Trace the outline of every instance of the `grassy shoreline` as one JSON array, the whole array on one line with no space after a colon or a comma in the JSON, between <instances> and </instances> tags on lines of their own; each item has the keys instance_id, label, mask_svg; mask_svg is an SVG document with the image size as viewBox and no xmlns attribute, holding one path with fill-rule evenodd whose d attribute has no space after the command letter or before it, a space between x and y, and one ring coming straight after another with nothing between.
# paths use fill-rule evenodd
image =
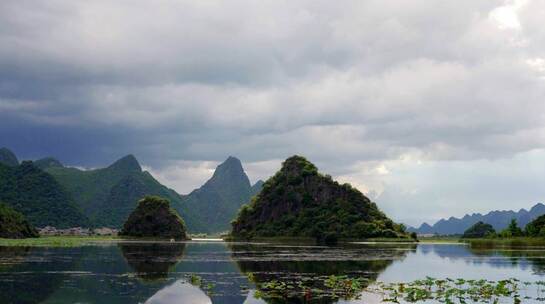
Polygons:
<instances>
[{"instance_id":1,"label":"grassy shoreline","mask_svg":"<svg viewBox=\"0 0 545 304\"><path fill-rule=\"evenodd\" d=\"M545 238L537 237L521 237L499 238L463 238L455 236L449 237L448 235L443 237L434 237L420 238L419 241L424 244L429 243L456 243L467 244L473 246L507 246L511 247L522 246L545 246Z\"/></svg>"},{"instance_id":2,"label":"grassy shoreline","mask_svg":"<svg viewBox=\"0 0 545 304\"><path fill-rule=\"evenodd\" d=\"M96 244L98 243L119 241L124 239L119 237L111 236L43 236L38 238L14 239L10 239L0 238L0 247L4 247L11 246L15 247L19 246L24 247L76 247Z\"/></svg>"},{"instance_id":3,"label":"grassy shoreline","mask_svg":"<svg viewBox=\"0 0 545 304\"><path fill-rule=\"evenodd\" d=\"M489 238L467 239L461 239L460 241L469 243L473 246L478 246L482 247L487 246L506 246L510 247L525 246L538 246L540 247L545 246L545 238L539 237L514 237L510 238Z\"/></svg>"}]
</instances>

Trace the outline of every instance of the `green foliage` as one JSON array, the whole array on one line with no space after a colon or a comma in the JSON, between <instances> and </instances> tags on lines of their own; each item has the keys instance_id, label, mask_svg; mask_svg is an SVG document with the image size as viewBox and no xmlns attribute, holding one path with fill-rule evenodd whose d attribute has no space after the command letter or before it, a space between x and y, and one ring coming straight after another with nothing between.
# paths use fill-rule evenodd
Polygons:
<instances>
[{"instance_id":1,"label":"green foliage","mask_svg":"<svg viewBox=\"0 0 545 304\"><path fill-rule=\"evenodd\" d=\"M7 247L78 247L92 245L96 246L96 245L101 243L118 241L119 239L117 237L107 236L41 236L38 238L14 239L6 239L0 238L0 247L6 246Z\"/></svg>"},{"instance_id":2,"label":"green foliage","mask_svg":"<svg viewBox=\"0 0 545 304\"><path fill-rule=\"evenodd\" d=\"M523 231L522 230L518 225L516 219L512 219L508 227L500 232L500 236L505 238L512 237L519 237L524 235Z\"/></svg>"},{"instance_id":3,"label":"green foliage","mask_svg":"<svg viewBox=\"0 0 545 304\"><path fill-rule=\"evenodd\" d=\"M496 233L492 225L479 221L473 225L465 231L462 237L465 238L480 238L492 236Z\"/></svg>"},{"instance_id":4,"label":"green foliage","mask_svg":"<svg viewBox=\"0 0 545 304\"><path fill-rule=\"evenodd\" d=\"M0 164L0 199L25 216L32 225L39 227L43 227L48 225L60 228L64 228L89 225L89 221L76 206L74 201L64 188L50 175L36 167L29 161L25 161L17 166L7 166Z\"/></svg>"},{"instance_id":5,"label":"green foliage","mask_svg":"<svg viewBox=\"0 0 545 304\"><path fill-rule=\"evenodd\" d=\"M170 202L163 198L155 196L147 196L139 201L136 209L132 212L121 230L120 235L124 236L141 237L167 238L184 239L188 238L184 221L182 219L174 209L170 208Z\"/></svg>"},{"instance_id":6,"label":"green foliage","mask_svg":"<svg viewBox=\"0 0 545 304\"><path fill-rule=\"evenodd\" d=\"M31 237L39 237L37 230L29 224L25 217L20 213L16 211L4 203L0 202L0 238L12 238L17 239Z\"/></svg>"},{"instance_id":7,"label":"green foliage","mask_svg":"<svg viewBox=\"0 0 545 304\"><path fill-rule=\"evenodd\" d=\"M404 226L396 224L382 213L377 206L360 192L348 184L340 185L329 177L319 174L316 167L301 156L293 156L285 161L280 171L264 183L262 191L247 205L241 208L237 218L232 223L233 227L232 236L244 238L285 236L298 237L313 237L320 241L330 240L336 240L340 238L354 238L359 239L366 238L385 237L389 238L406 237Z\"/></svg>"},{"instance_id":8,"label":"green foliage","mask_svg":"<svg viewBox=\"0 0 545 304\"><path fill-rule=\"evenodd\" d=\"M535 237L545 237L545 215L541 215L528 224L525 228L525 232L528 236Z\"/></svg>"},{"instance_id":9,"label":"green foliage","mask_svg":"<svg viewBox=\"0 0 545 304\"><path fill-rule=\"evenodd\" d=\"M352 300L360 298L362 292L369 283L368 278L355 278L344 275L328 275L330 276L305 277L292 281L277 280L275 279L262 282L256 282L258 289L255 295L256 297L266 299L279 299L278 303L299 303L304 299L308 300L313 299L317 300L324 299L318 303L329 303L328 299L337 299ZM248 273L248 277L252 281L252 273Z\"/></svg>"}]
</instances>

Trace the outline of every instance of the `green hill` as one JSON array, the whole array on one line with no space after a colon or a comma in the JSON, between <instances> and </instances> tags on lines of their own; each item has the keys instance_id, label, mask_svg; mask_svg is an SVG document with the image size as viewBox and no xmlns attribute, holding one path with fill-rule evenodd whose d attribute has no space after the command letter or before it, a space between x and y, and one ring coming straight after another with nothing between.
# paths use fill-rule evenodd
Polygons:
<instances>
[{"instance_id":1,"label":"green hill","mask_svg":"<svg viewBox=\"0 0 545 304\"><path fill-rule=\"evenodd\" d=\"M121 236L144 237L173 238L180 240L184 240L188 239L186 227L184 221L175 210L170 207L170 202L166 199L155 196L147 196L138 201L136 209L132 211L120 232Z\"/></svg>"},{"instance_id":2,"label":"green hill","mask_svg":"<svg viewBox=\"0 0 545 304\"><path fill-rule=\"evenodd\" d=\"M12 208L5 204L0 202L0 238L17 238L39 237L37 230L29 224L24 215L16 211Z\"/></svg>"},{"instance_id":3,"label":"green hill","mask_svg":"<svg viewBox=\"0 0 545 304\"><path fill-rule=\"evenodd\" d=\"M377 206L360 192L348 184L341 185L327 176L320 174L315 166L304 158L299 156L294 156L289 158L282 164L282 168L272 177L266 181L261 192L252 199L251 203L241 208L237 218L233 222L232 236L244 238L284 236L303 237L314 237L318 239L355 238L388 237L406 237L403 227L395 223L379 210Z\"/></svg>"},{"instance_id":4,"label":"green hill","mask_svg":"<svg viewBox=\"0 0 545 304\"><path fill-rule=\"evenodd\" d=\"M45 170L56 178L74 197L77 204L90 219L95 226L104 226L120 228L129 215L136 207L137 201L147 195L154 195L163 197L171 201L173 206L187 219L187 225L191 231L199 231L203 229L199 222L194 220L193 212L182 204L182 197L174 191L162 185L147 172L142 170L141 166L133 155L129 155L120 159L111 165L105 168L90 170L83 170L58 166L48 167Z\"/></svg>"},{"instance_id":5,"label":"green hill","mask_svg":"<svg viewBox=\"0 0 545 304\"><path fill-rule=\"evenodd\" d=\"M94 218L99 210L98 209L107 198L110 192L110 189L118 183L128 175L141 172L141 168L133 155L128 155L108 167L94 170L81 170L76 168L58 167L48 167L44 170L49 173L71 193L78 205L88 217Z\"/></svg>"},{"instance_id":6,"label":"green hill","mask_svg":"<svg viewBox=\"0 0 545 304\"><path fill-rule=\"evenodd\" d=\"M217 167L212 177L201 187L193 191L183 199L185 207L193 211L196 221L202 224L203 230L198 232L216 233L230 230L230 221L236 216L238 211L243 204L248 203L253 195L260 191L262 182L258 182L253 186L251 185L247 175L244 171L240 160L234 157L230 157Z\"/></svg>"},{"instance_id":7,"label":"green hill","mask_svg":"<svg viewBox=\"0 0 545 304\"><path fill-rule=\"evenodd\" d=\"M25 216L31 224L37 227L43 227L48 225L60 228L65 228L79 226L89 226L89 221L76 206L72 198L53 177L35 166L29 161L23 161L19 166L7 166L0 163L0 200L3 201Z\"/></svg>"}]
</instances>

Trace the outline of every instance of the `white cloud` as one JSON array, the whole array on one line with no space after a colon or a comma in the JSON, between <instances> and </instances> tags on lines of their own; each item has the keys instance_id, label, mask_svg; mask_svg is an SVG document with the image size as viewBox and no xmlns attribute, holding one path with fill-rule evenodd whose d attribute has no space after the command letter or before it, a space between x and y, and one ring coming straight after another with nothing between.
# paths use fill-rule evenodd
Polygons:
<instances>
[{"instance_id":1,"label":"white cloud","mask_svg":"<svg viewBox=\"0 0 545 304\"><path fill-rule=\"evenodd\" d=\"M506 1L506 5L496 8L489 13L489 17L496 22L500 29L520 29L521 26L518 15L518 10L527 4L528 0L517 0L513 1Z\"/></svg>"}]
</instances>

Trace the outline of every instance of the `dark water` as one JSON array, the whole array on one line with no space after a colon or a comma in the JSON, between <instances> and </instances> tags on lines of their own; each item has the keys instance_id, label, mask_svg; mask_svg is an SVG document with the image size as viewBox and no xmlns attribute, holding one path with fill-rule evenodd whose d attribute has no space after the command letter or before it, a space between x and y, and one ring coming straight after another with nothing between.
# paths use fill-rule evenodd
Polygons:
<instances>
[{"instance_id":1,"label":"dark water","mask_svg":"<svg viewBox=\"0 0 545 304\"><path fill-rule=\"evenodd\" d=\"M259 292L264 284L272 280L289 283L305 280L310 281L334 274L366 278L370 281L393 282L410 281L431 276L437 278L455 278L499 280L509 278L516 278L522 281L542 281L545 273L545 248L485 248L477 249L455 244L352 244L339 247L330 247L212 242L189 242L185 243L119 243L73 248L20 248L0 247L0 303L287 303L367 303L380 302L382 298L366 295L356 300L342 300L310 295L285 299L271 298Z\"/></svg>"}]
</instances>

